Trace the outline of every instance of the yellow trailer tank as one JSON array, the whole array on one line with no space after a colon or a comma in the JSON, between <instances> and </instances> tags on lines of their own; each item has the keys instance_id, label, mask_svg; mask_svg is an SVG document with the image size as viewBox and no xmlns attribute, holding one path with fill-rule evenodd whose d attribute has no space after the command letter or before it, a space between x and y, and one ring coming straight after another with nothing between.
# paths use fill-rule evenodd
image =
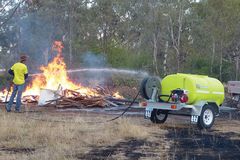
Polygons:
<instances>
[{"instance_id":1,"label":"yellow trailer tank","mask_svg":"<svg viewBox=\"0 0 240 160\"><path fill-rule=\"evenodd\" d=\"M182 89L187 91L188 99L189 97L187 104L194 104L200 101L215 102L218 106L222 104L224 100L224 87L222 83L218 80L217 79L202 75L198 75L186 74L178 73L176 74L169 75L164 78L161 83L161 94L164 95L170 95L172 90L179 89L177 88ZM160 98L166 101L169 98Z\"/></svg>"}]
</instances>

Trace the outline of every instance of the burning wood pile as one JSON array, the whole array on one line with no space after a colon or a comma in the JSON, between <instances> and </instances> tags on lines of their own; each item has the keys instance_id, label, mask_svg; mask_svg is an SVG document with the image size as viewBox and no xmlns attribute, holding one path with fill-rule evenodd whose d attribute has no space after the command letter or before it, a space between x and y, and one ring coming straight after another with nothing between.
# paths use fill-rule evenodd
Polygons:
<instances>
[{"instance_id":1,"label":"burning wood pile","mask_svg":"<svg viewBox=\"0 0 240 160\"><path fill-rule=\"evenodd\" d=\"M114 106L118 106L118 104L128 102L122 98L124 97L119 96L118 92L114 93L108 89L98 86L94 88L89 88L75 82L70 79L67 74L67 68L62 55L63 44L59 41L55 41L51 50L58 53L51 62L48 63L48 65L40 67L41 74L37 74L32 77L31 83L27 86L26 90L23 94L22 103L38 103L38 105L45 106L52 104L57 105L55 106L61 108L74 107L80 108L87 107L101 107Z\"/></svg>"},{"instance_id":2,"label":"burning wood pile","mask_svg":"<svg viewBox=\"0 0 240 160\"><path fill-rule=\"evenodd\" d=\"M78 108L95 107L102 107L100 108L107 107L116 107L120 104L124 104L129 102L117 93L119 92L113 93L108 90L108 91L102 87L99 86L94 89L96 90L95 95L85 95L73 90L67 89L60 91L62 90L56 90L42 89L41 92L40 96L32 96L34 95L23 96L22 102L27 103L37 103L41 106L47 106L51 104L55 105L58 108L70 108L74 107Z\"/></svg>"},{"instance_id":3,"label":"burning wood pile","mask_svg":"<svg viewBox=\"0 0 240 160\"><path fill-rule=\"evenodd\" d=\"M61 94L57 94L57 95L59 98L52 100L47 101L47 104L53 103L55 104L57 108L62 108L75 107L79 108L90 107L104 107L113 106L115 107L119 105L111 101L112 100L118 101L123 100L122 97L118 97L111 94L110 93L102 92L104 94L99 94L88 96L90 95L83 95L79 92L67 89L65 91L64 89L62 96Z\"/></svg>"}]
</instances>

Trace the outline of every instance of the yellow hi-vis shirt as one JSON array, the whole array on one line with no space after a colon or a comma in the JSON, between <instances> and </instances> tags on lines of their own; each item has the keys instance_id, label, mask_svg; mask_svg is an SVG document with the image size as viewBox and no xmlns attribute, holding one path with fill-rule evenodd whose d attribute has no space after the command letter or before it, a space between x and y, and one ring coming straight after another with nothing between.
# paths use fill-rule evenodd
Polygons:
<instances>
[{"instance_id":1,"label":"yellow hi-vis shirt","mask_svg":"<svg viewBox=\"0 0 240 160\"><path fill-rule=\"evenodd\" d=\"M26 65L22 63L18 62L14 64L11 68L12 71L13 69L14 75L13 83L17 85L21 85L25 83L25 77L24 75L28 73L28 70Z\"/></svg>"}]
</instances>

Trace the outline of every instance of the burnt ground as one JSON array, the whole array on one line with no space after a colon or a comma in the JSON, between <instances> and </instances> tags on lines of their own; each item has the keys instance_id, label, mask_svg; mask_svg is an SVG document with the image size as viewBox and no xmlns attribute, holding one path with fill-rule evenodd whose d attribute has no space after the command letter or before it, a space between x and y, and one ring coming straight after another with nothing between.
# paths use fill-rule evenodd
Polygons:
<instances>
[{"instance_id":1,"label":"burnt ground","mask_svg":"<svg viewBox=\"0 0 240 160\"><path fill-rule=\"evenodd\" d=\"M188 159L192 160L205 159L210 160L215 159L238 160L240 156L240 133L239 129L240 123L240 111L235 111L230 117L228 113L223 113L217 118L213 127L209 130L200 130L194 125L189 125L189 118L185 117L170 115L166 123L161 125L152 124L149 120L145 120L141 114L137 115L126 114L126 116L132 117L136 123L140 124L148 128L150 133L151 138L143 139L136 139L132 138L124 139L115 144L100 147L92 146L88 146L91 148L87 153L76 154L74 158L79 159L135 159L133 160L142 159ZM75 110L58 111L52 107L46 108L41 108L32 109L27 110L28 114L44 113L49 112L52 114L61 114L67 117L70 115L86 113L86 111L73 111ZM1 147L0 150L14 154L14 153L33 154L36 149L34 148L11 148ZM95 118L104 114L107 120L114 116L100 112L100 115L96 112L87 111L87 114L83 115L90 118L93 117ZM165 131L164 134L158 133L159 129ZM93 111L100 110L97 109Z\"/></svg>"},{"instance_id":2,"label":"burnt ground","mask_svg":"<svg viewBox=\"0 0 240 160\"><path fill-rule=\"evenodd\" d=\"M174 140L173 150L176 150L176 152L170 154L177 159L210 159L208 160L217 159L229 159L233 160L235 159L239 159L240 155L240 140L233 140L229 138L234 137L240 137L240 134L238 133L231 132L222 134L218 133L214 133L214 130L206 132L202 132L198 130L193 130L184 128L180 128L176 129L169 127L171 128L168 128L169 133L166 135L169 139Z\"/></svg>"},{"instance_id":3,"label":"burnt ground","mask_svg":"<svg viewBox=\"0 0 240 160\"><path fill-rule=\"evenodd\" d=\"M240 135L232 132L227 133L223 134L213 134L214 131L206 132L204 133L200 131L194 130L187 128L179 128L167 127L166 129L170 132L164 138L156 134L152 135L160 140L155 142L150 142L143 140L129 139L111 146L105 146L101 148L97 148L92 145L92 150L87 153L83 155L75 155L79 159L115 159L114 156L116 156L120 153L127 159L140 159L144 158L157 159L160 157L163 157L169 159L192 159L196 160L201 159L210 160L217 159L221 159L238 160L240 156L240 140L233 140L229 137L235 136L239 137ZM171 151L161 156L161 152L165 152L160 150L159 151L153 150L162 144L163 139L165 142L172 141L174 142L170 147ZM143 153L140 148L144 146L145 148Z\"/></svg>"},{"instance_id":4,"label":"burnt ground","mask_svg":"<svg viewBox=\"0 0 240 160\"><path fill-rule=\"evenodd\" d=\"M146 158L155 159L159 159L159 157L163 157L169 159L184 159L199 160L203 159L206 160L221 159L238 160L240 156L240 139L231 139L231 137L240 137L239 133L230 132L226 133L215 133L218 132L213 130L207 131L200 131L196 128L177 128L170 126L165 126L165 128L168 132L165 137L159 136L157 133L152 135L159 141L151 142L144 140L129 139L111 146L105 146L101 148L97 148L93 146L91 151L83 155L76 155L78 159L114 159L114 155L119 155L117 154L122 153L126 159L139 159ZM170 148L170 152L161 154L164 150L154 150L164 143L172 141ZM145 148L143 153L140 148L144 146Z\"/></svg>"},{"instance_id":5,"label":"burnt ground","mask_svg":"<svg viewBox=\"0 0 240 160\"><path fill-rule=\"evenodd\" d=\"M144 153L143 151L138 149L142 146L146 146L149 148L153 148L159 145L161 145L157 142L148 142L144 140L128 139L126 140L118 143L112 146L106 146L102 148L96 148L93 146L92 145L93 149L91 151L84 155L76 155L78 159L106 159L108 156L108 159L114 159L112 156L122 153L125 158L128 159L137 159L149 157L153 157L157 158L158 156L158 154L154 153L153 150L147 149Z\"/></svg>"},{"instance_id":6,"label":"burnt ground","mask_svg":"<svg viewBox=\"0 0 240 160\"><path fill-rule=\"evenodd\" d=\"M179 116L175 120L175 116L171 116L168 120L169 122L163 126L163 129L168 130L164 137L160 134L153 132L151 136L158 140L153 142L152 141L144 140L128 139L111 146L105 146L101 148L97 148L93 146L91 151L83 155L75 155L79 159L112 159L120 153L127 159L140 159L144 158L157 159L160 157L163 157L169 159L195 159L193 160L202 159L210 160L215 159L221 159L238 160L240 156L240 132L229 129L229 131L223 133L219 128L223 128L227 125L233 121L232 125L240 125L240 112L234 112L232 113L221 113L219 117L216 120L217 128L213 128L209 130L199 130L196 126L188 124L188 118ZM168 145L170 141L170 150L166 155L164 148L162 148L163 150L153 149L165 144ZM147 124L148 127L155 127L150 124ZM144 152L140 149L144 146ZM179 122L181 119L183 122ZM145 122L141 122L145 125Z\"/></svg>"},{"instance_id":7,"label":"burnt ground","mask_svg":"<svg viewBox=\"0 0 240 160\"><path fill-rule=\"evenodd\" d=\"M36 149L34 148L17 148L13 147L11 148L3 146L3 147L0 148L0 151L9 152L11 154L21 153L26 154L33 154L34 151L35 153Z\"/></svg>"},{"instance_id":8,"label":"burnt ground","mask_svg":"<svg viewBox=\"0 0 240 160\"><path fill-rule=\"evenodd\" d=\"M174 115L169 118L170 124L163 125L163 129L168 130L164 137L155 132L151 136L155 137L158 140L153 142L151 141L143 140L129 139L111 146L107 146L100 148L95 148L92 146L93 149L85 155L75 155L80 159L106 159L106 157L109 159L114 159L113 157L121 152L125 158L130 159L143 159L141 158L159 159L159 157L163 157L169 159L189 159L193 160L204 159L206 160L221 159L238 160L240 156L240 132L236 131L219 132L218 128L213 128L209 130L199 130L196 126L187 124L188 118L177 116L176 120ZM218 119L216 119L218 127L223 128L232 121L238 125L240 124L240 112L235 112L230 114L228 113L221 113ZM164 144L170 144L167 142L171 142L170 149L167 154L165 153L161 155L164 150L153 150ZM178 127L179 120L185 121L179 124L181 125ZM145 146L144 152L139 148ZM154 126L148 125L150 127Z\"/></svg>"}]
</instances>

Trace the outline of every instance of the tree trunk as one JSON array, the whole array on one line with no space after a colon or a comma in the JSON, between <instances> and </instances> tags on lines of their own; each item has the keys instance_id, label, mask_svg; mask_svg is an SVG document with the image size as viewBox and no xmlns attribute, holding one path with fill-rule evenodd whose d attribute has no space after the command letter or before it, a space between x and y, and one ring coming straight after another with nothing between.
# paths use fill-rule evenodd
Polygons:
<instances>
[{"instance_id":1,"label":"tree trunk","mask_svg":"<svg viewBox=\"0 0 240 160\"><path fill-rule=\"evenodd\" d=\"M239 75L239 59L240 57L238 55L236 58L236 68L235 79L237 82Z\"/></svg>"},{"instance_id":2,"label":"tree trunk","mask_svg":"<svg viewBox=\"0 0 240 160\"><path fill-rule=\"evenodd\" d=\"M222 47L223 43L221 40L220 49L220 60L219 73L219 78L221 82L222 80L222 72L223 58L223 50L222 52L223 45Z\"/></svg>"},{"instance_id":3,"label":"tree trunk","mask_svg":"<svg viewBox=\"0 0 240 160\"><path fill-rule=\"evenodd\" d=\"M181 61L180 57L181 59L180 55L178 56L177 57L177 71L179 74L180 70Z\"/></svg>"},{"instance_id":4,"label":"tree trunk","mask_svg":"<svg viewBox=\"0 0 240 160\"><path fill-rule=\"evenodd\" d=\"M103 34L103 50L104 50L104 54L107 54L107 48L109 48L107 47L107 39L109 38L107 37L107 27L104 29L104 34ZM106 25L107 26L107 25Z\"/></svg>"},{"instance_id":5,"label":"tree trunk","mask_svg":"<svg viewBox=\"0 0 240 160\"><path fill-rule=\"evenodd\" d=\"M176 45L177 51L176 49L177 53L177 72L181 71L180 70L181 60L182 56L181 58L182 55L180 54L180 50L181 34L182 30L183 16L183 7L181 1L180 3L179 11L178 24L178 32L177 43L177 47Z\"/></svg>"},{"instance_id":6,"label":"tree trunk","mask_svg":"<svg viewBox=\"0 0 240 160\"><path fill-rule=\"evenodd\" d=\"M177 62L177 72L179 72L180 71L181 59L182 58L180 52L181 37L183 21L183 7L181 3L180 4L179 8L178 23L178 28L176 36L175 37L174 30L174 26L173 21L170 15L169 18L170 25L169 29L170 27L170 31L173 47L174 48L176 52Z\"/></svg>"},{"instance_id":7,"label":"tree trunk","mask_svg":"<svg viewBox=\"0 0 240 160\"><path fill-rule=\"evenodd\" d=\"M158 52L158 47L157 43L158 39L158 35L154 34L153 37L153 45L154 43L153 48L153 59L154 73L157 75L159 75L158 66L157 58Z\"/></svg>"},{"instance_id":8,"label":"tree trunk","mask_svg":"<svg viewBox=\"0 0 240 160\"><path fill-rule=\"evenodd\" d=\"M170 27L169 25L171 35L172 45L173 43L173 48L174 48L176 52L177 62L177 72L179 72L180 63L179 60L180 54L179 56L179 51L178 46L175 39L174 35L173 24L172 19L169 15Z\"/></svg>"},{"instance_id":9,"label":"tree trunk","mask_svg":"<svg viewBox=\"0 0 240 160\"><path fill-rule=\"evenodd\" d=\"M168 50L168 41L166 41L165 47L165 51L163 64L164 66L163 65L164 72L164 76L168 75L167 74L167 64Z\"/></svg>"},{"instance_id":10,"label":"tree trunk","mask_svg":"<svg viewBox=\"0 0 240 160\"><path fill-rule=\"evenodd\" d=\"M177 72L181 71L180 70L181 58L180 53L177 47L175 45L174 50L175 48L176 52L177 57L176 55L177 59Z\"/></svg>"},{"instance_id":11,"label":"tree trunk","mask_svg":"<svg viewBox=\"0 0 240 160\"><path fill-rule=\"evenodd\" d=\"M212 50L212 55L211 60L210 73L213 74L213 67L215 56L215 51L216 47L215 49L216 45L215 47L216 43L215 45L215 40L213 37Z\"/></svg>"}]
</instances>

